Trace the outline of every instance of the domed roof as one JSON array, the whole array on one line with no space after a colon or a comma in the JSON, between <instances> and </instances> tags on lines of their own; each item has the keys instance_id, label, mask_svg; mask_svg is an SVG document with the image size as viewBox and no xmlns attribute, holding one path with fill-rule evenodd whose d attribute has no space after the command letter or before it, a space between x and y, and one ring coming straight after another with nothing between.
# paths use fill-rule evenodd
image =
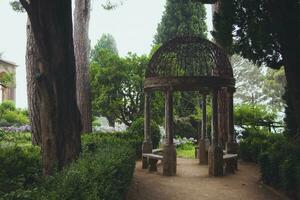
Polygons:
<instances>
[{"instance_id":1,"label":"domed roof","mask_svg":"<svg viewBox=\"0 0 300 200\"><path fill-rule=\"evenodd\" d=\"M148 65L146 72L146 78L157 77L201 77L210 76L226 78L233 78L233 71L229 60L224 50L215 44L206 39L196 36L181 36L173 39L167 42L160 47L153 55Z\"/></svg>"}]
</instances>

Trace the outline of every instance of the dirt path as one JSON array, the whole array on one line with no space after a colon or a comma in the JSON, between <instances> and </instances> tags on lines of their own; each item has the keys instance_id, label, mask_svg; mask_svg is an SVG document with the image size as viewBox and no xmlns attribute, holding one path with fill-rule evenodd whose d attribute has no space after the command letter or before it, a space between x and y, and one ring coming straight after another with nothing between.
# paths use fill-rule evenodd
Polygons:
<instances>
[{"instance_id":1,"label":"dirt path","mask_svg":"<svg viewBox=\"0 0 300 200\"><path fill-rule=\"evenodd\" d=\"M128 200L282 200L283 198L268 190L259 184L259 173L257 165L246 163L240 163L238 172L234 175L228 175L220 178L208 177L208 170L207 166L201 166L197 164L197 160L177 158L177 177L162 177L162 166L159 167L159 172L155 173L150 173L146 170L141 170L141 162L137 162L133 184L128 195Z\"/></svg>"}]
</instances>

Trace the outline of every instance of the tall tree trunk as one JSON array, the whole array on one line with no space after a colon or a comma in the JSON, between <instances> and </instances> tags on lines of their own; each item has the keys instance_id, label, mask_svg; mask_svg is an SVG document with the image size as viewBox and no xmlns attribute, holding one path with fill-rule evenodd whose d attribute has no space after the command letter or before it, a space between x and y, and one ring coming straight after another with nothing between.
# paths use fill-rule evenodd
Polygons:
<instances>
[{"instance_id":1,"label":"tall tree trunk","mask_svg":"<svg viewBox=\"0 0 300 200\"><path fill-rule=\"evenodd\" d=\"M37 61L39 57L36 45L30 23L29 19L27 22L27 38L26 59L26 69L27 89L28 105L30 122L32 134L32 143L35 145L41 145L42 139L41 133L40 114L40 102L38 94L37 85L36 73L36 69L38 65Z\"/></svg>"},{"instance_id":2,"label":"tall tree trunk","mask_svg":"<svg viewBox=\"0 0 300 200\"><path fill-rule=\"evenodd\" d=\"M296 54L300 51L296 51L292 52L287 52L283 53L285 74L286 74L287 86L290 98L294 109L293 112L295 113L297 124L298 124L297 137L295 141L299 144L300 144L300 129L299 131L300 123L300 77L299 79L300 70L299 65L300 67L300 62L299 55Z\"/></svg>"},{"instance_id":3,"label":"tall tree trunk","mask_svg":"<svg viewBox=\"0 0 300 200\"><path fill-rule=\"evenodd\" d=\"M26 10L28 14L40 57L38 61L37 78L37 88L39 96L42 139L42 155L43 173L46 175L53 173L55 169L59 170L79 156L81 143L80 137L81 125L80 114L76 102L75 58L74 53L72 23L72 15L71 0L31 0L29 4L27 0L20 0L23 6Z\"/></svg>"},{"instance_id":4,"label":"tall tree trunk","mask_svg":"<svg viewBox=\"0 0 300 200\"><path fill-rule=\"evenodd\" d=\"M92 127L91 94L89 78L89 74L88 63L90 46L89 41L88 35L90 14L91 0L75 0L74 23L74 43L76 63L76 80L77 92L76 90L77 98L77 102L81 115L83 130L84 133L88 133L92 132Z\"/></svg>"}]
</instances>

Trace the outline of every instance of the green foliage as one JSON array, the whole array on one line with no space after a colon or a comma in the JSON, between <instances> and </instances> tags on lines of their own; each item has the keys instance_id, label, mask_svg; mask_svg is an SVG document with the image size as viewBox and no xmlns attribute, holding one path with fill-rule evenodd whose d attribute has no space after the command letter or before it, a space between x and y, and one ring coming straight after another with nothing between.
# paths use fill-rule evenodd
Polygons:
<instances>
[{"instance_id":1,"label":"green foliage","mask_svg":"<svg viewBox=\"0 0 300 200\"><path fill-rule=\"evenodd\" d=\"M265 131L259 131L251 129L253 130L247 130L247 136L244 135L244 136L240 142L240 157L245 161L258 162L259 155L266 150L267 146L268 144L269 146L268 140L271 134Z\"/></svg>"},{"instance_id":2,"label":"green foliage","mask_svg":"<svg viewBox=\"0 0 300 200\"><path fill-rule=\"evenodd\" d=\"M267 104L276 111L279 112L283 112L284 106L284 101L282 97L284 95L286 84L286 80L285 73L283 68L282 66L279 70L275 70L270 68L269 67L263 81L262 90L266 96L267 98Z\"/></svg>"},{"instance_id":3,"label":"green foliage","mask_svg":"<svg viewBox=\"0 0 300 200\"><path fill-rule=\"evenodd\" d=\"M283 60L282 50L288 45L294 51L298 48L300 32L298 28L299 24L299 18L300 6L298 0L293 0L287 1L283 0L273 1L258 1L236 0L221 0L221 14L215 18L217 40L222 42L220 44L226 48L231 49L233 44L234 51L241 53L243 57L247 58L259 65L263 63L272 68L278 68L282 66ZM235 42L231 42L233 37Z\"/></svg>"},{"instance_id":4,"label":"green foliage","mask_svg":"<svg viewBox=\"0 0 300 200\"><path fill-rule=\"evenodd\" d=\"M0 76L0 85L4 87L10 87L15 86L15 74L13 73L2 73Z\"/></svg>"},{"instance_id":5,"label":"green foliage","mask_svg":"<svg viewBox=\"0 0 300 200\"><path fill-rule=\"evenodd\" d=\"M11 101L5 101L1 104L0 105L0 126L9 126L18 125L16 126L24 125L29 123L28 115L28 111L19 109L16 109L15 104Z\"/></svg>"},{"instance_id":6,"label":"green foliage","mask_svg":"<svg viewBox=\"0 0 300 200\"><path fill-rule=\"evenodd\" d=\"M206 37L207 27L205 22L206 16L206 12L203 4L193 2L192 0L167 0L164 13L163 14L162 19L160 23L157 28L157 33L155 36L154 44L162 44L177 36L184 35L197 35L201 36Z\"/></svg>"},{"instance_id":7,"label":"green foliage","mask_svg":"<svg viewBox=\"0 0 300 200\"><path fill-rule=\"evenodd\" d=\"M90 71L92 94L92 102L94 115L101 115L106 117L110 120L113 121L117 120L122 122L128 126L136 119L142 116L144 105L144 93L143 89L145 70L147 66L149 59L147 56L139 56L129 53L127 57L122 58L108 50L103 49L97 52L97 56L92 59L90 66ZM163 107L163 97L158 93L154 93L153 98L153 118L157 121L162 118L163 114L160 108Z\"/></svg>"},{"instance_id":8,"label":"green foliage","mask_svg":"<svg viewBox=\"0 0 300 200\"><path fill-rule=\"evenodd\" d=\"M135 138L137 142L136 148L136 152L139 157L141 157L142 144L144 140L144 118L138 118L138 119L134 121L130 127L128 129L128 133L130 136L131 137ZM152 140L152 144L154 149L158 147L160 140L161 137L159 127L154 121L151 121L151 128Z\"/></svg>"},{"instance_id":9,"label":"green foliage","mask_svg":"<svg viewBox=\"0 0 300 200\"><path fill-rule=\"evenodd\" d=\"M0 200L1 196L21 188L24 189L28 189L33 185L40 180L41 176L41 166L40 151L39 147L26 147L11 146L7 147L0 147L0 161L1 165L0 172Z\"/></svg>"},{"instance_id":10,"label":"green foliage","mask_svg":"<svg viewBox=\"0 0 300 200\"><path fill-rule=\"evenodd\" d=\"M274 122L276 117L276 113L273 112L268 110L266 106L262 105L254 104L253 105L249 104L236 105L234 115L235 113L235 124L247 130L250 129L261 129L260 127L266 126L267 128L268 123L272 123Z\"/></svg>"},{"instance_id":11,"label":"green foliage","mask_svg":"<svg viewBox=\"0 0 300 200\"><path fill-rule=\"evenodd\" d=\"M118 51L116 42L114 38L111 34L103 34L100 39L101 40L98 40L96 44L92 50L91 53L91 59L93 60L97 59L98 55L101 50L107 50L116 55L118 55Z\"/></svg>"},{"instance_id":12,"label":"green foliage","mask_svg":"<svg viewBox=\"0 0 300 200\"><path fill-rule=\"evenodd\" d=\"M194 157L195 159L195 144L191 141L186 141L176 146L176 153L178 157L189 158L193 159Z\"/></svg>"},{"instance_id":13,"label":"green foliage","mask_svg":"<svg viewBox=\"0 0 300 200\"><path fill-rule=\"evenodd\" d=\"M232 46L233 40L232 34L233 28L232 23L233 25L234 19L234 14L235 10L234 5L232 0L219 0L219 12L217 13L213 13L213 20L214 28L218 31L213 31L212 34L217 43L221 46L226 50L228 54L232 54L233 52Z\"/></svg>"},{"instance_id":14,"label":"green foliage","mask_svg":"<svg viewBox=\"0 0 300 200\"><path fill-rule=\"evenodd\" d=\"M108 134L91 134L83 136L83 151L80 158L62 171L56 173L52 176L42 178L41 173L40 151L38 147L14 147L0 148L0 161L1 165L0 172L0 199L15 200L53 200L60 199L64 200L71 199L77 200L88 199L92 200L101 199L110 199L115 200L124 199L127 191L131 184L135 163L135 157L134 150L130 144L125 140Z\"/></svg>"},{"instance_id":15,"label":"green foliage","mask_svg":"<svg viewBox=\"0 0 300 200\"><path fill-rule=\"evenodd\" d=\"M259 162L262 176L262 180L267 184L271 185L276 188L286 192L292 199L299 199L300 197L299 191L300 187L300 168L299 170L300 162L300 151L299 146L290 143L284 135L280 134L276 134L256 132L252 132L246 139L242 139L240 143L240 156L243 160Z\"/></svg>"},{"instance_id":16,"label":"green foliage","mask_svg":"<svg viewBox=\"0 0 300 200\"><path fill-rule=\"evenodd\" d=\"M32 142L31 137L31 133L23 133L5 132L0 130L0 148L4 146L30 146Z\"/></svg>"},{"instance_id":17,"label":"green foliage","mask_svg":"<svg viewBox=\"0 0 300 200\"><path fill-rule=\"evenodd\" d=\"M174 135L182 138L184 137L188 138L192 138L197 139L197 129L193 127L191 123L189 118L178 118L174 120Z\"/></svg>"},{"instance_id":18,"label":"green foliage","mask_svg":"<svg viewBox=\"0 0 300 200\"><path fill-rule=\"evenodd\" d=\"M238 102L247 103L262 103L264 100L265 94L261 89L265 78L263 72L263 68L259 68L251 62L248 60L236 54L231 57L231 60L234 72L234 76L236 80L236 86L237 90L235 94L235 98Z\"/></svg>"}]
</instances>

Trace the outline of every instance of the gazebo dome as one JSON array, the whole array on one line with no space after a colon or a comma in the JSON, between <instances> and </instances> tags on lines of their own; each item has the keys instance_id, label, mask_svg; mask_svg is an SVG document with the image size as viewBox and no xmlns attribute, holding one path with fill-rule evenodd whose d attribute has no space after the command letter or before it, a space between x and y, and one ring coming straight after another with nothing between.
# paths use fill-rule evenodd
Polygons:
<instances>
[{"instance_id":1,"label":"gazebo dome","mask_svg":"<svg viewBox=\"0 0 300 200\"><path fill-rule=\"evenodd\" d=\"M173 86L175 90L192 90L203 87L213 88L214 87L234 87L233 71L229 60L225 51L215 44L203 38L196 36L180 36L169 41L162 45L153 55L148 65L145 76L145 89L151 88L162 89L168 84Z\"/></svg>"},{"instance_id":2,"label":"gazebo dome","mask_svg":"<svg viewBox=\"0 0 300 200\"><path fill-rule=\"evenodd\" d=\"M214 76L233 77L232 67L225 52L220 47L206 39L200 37L194 36L180 36L182 37L177 37L169 41L163 45L155 52L150 61L147 68L146 77L165 76Z\"/></svg>"}]
</instances>

